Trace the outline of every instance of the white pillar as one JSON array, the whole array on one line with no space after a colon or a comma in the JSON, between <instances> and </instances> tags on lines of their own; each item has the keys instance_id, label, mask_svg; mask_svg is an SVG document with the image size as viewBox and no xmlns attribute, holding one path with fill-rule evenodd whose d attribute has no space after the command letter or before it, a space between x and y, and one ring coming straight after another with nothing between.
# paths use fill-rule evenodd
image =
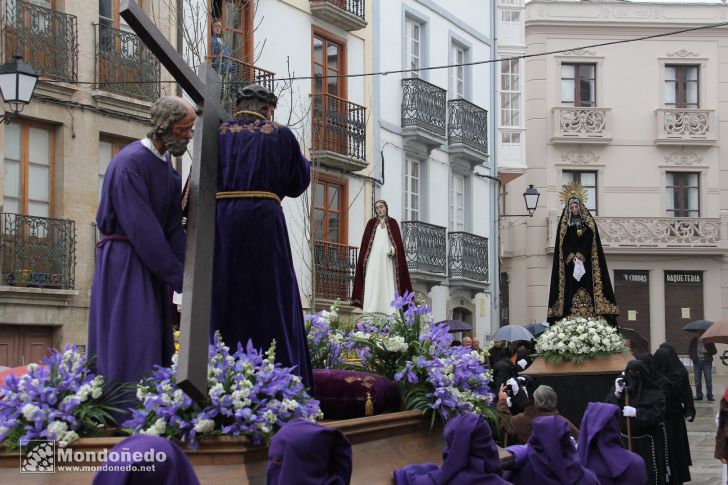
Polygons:
<instances>
[{"instance_id":1,"label":"white pillar","mask_svg":"<svg viewBox=\"0 0 728 485\"><path fill-rule=\"evenodd\" d=\"M450 318L450 317L447 313L447 305L449 297L449 288L447 287L438 285L433 287L429 293L432 303L432 309L434 321L437 322Z\"/></svg>"},{"instance_id":2,"label":"white pillar","mask_svg":"<svg viewBox=\"0 0 728 485\"><path fill-rule=\"evenodd\" d=\"M664 272L660 269L654 269L649 272L650 336L650 345L652 353L658 348L660 344L666 341L665 299Z\"/></svg>"}]
</instances>

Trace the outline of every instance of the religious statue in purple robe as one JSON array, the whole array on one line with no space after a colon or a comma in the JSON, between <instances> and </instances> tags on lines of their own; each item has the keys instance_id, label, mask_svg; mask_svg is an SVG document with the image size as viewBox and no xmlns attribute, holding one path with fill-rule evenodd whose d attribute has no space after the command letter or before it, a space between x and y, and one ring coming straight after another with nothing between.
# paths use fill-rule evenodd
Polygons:
<instances>
[{"instance_id":1,"label":"religious statue in purple robe","mask_svg":"<svg viewBox=\"0 0 728 485\"><path fill-rule=\"evenodd\" d=\"M400 229L396 220L388 215L388 206L384 200L375 201L376 216L370 219L366 225L359 251L351 300L353 305L363 309L366 313L393 313L391 303L394 299L396 294L402 295L407 291L411 292L412 288Z\"/></svg>"},{"instance_id":2,"label":"religious statue in purple robe","mask_svg":"<svg viewBox=\"0 0 728 485\"><path fill-rule=\"evenodd\" d=\"M220 125L215 246L214 252L211 333L220 331L223 342L233 348L252 339L253 347L267 349L275 340L277 361L300 376L304 385L310 388L314 382L304 327L304 318L282 204L283 197L299 197L310 184L310 165L291 130L270 120L277 100L271 92L259 85L249 85L236 92L237 104L233 119Z\"/></svg>"},{"instance_id":3,"label":"religious statue in purple robe","mask_svg":"<svg viewBox=\"0 0 728 485\"><path fill-rule=\"evenodd\" d=\"M182 288L185 245L185 236L181 223L181 209L179 203L181 180L172 165L170 156L182 156L192 135L196 116L194 108L180 97L162 97L151 108L152 128L145 139L129 144L112 159L105 175L96 220L101 236L97 246L96 263L92 286L89 313L88 350L98 373L104 376L107 383L136 383L157 365L169 366L173 353L173 337L168 312L166 284L180 292Z\"/></svg>"}]
</instances>

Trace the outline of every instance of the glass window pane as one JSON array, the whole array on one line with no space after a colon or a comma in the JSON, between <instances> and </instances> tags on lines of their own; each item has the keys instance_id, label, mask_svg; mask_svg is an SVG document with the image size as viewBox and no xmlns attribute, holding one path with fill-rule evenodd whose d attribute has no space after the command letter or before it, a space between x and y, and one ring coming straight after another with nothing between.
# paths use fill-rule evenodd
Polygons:
<instances>
[{"instance_id":1,"label":"glass window pane","mask_svg":"<svg viewBox=\"0 0 728 485\"><path fill-rule=\"evenodd\" d=\"M10 197L20 197L20 162L10 161L6 159L4 165L4 195Z\"/></svg>"},{"instance_id":2,"label":"glass window pane","mask_svg":"<svg viewBox=\"0 0 728 485\"><path fill-rule=\"evenodd\" d=\"M692 187L697 187L698 185L698 174L696 173L691 173L687 174L687 184Z\"/></svg>"},{"instance_id":3,"label":"glass window pane","mask_svg":"<svg viewBox=\"0 0 728 485\"><path fill-rule=\"evenodd\" d=\"M564 78L572 78L572 80L575 76L575 66L571 64L562 64L561 67L561 77Z\"/></svg>"},{"instance_id":4,"label":"glass window pane","mask_svg":"<svg viewBox=\"0 0 728 485\"><path fill-rule=\"evenodd\" d=\"M334 213L328 213L328 228L327 241L332 242L339 242L339 215Z\"/></svg>"},{"instance_id":5,"label":"glass window pane","mask_svg":"<svg viewBox=\"0 0 728 485\"><path fill-rule=\"evenodd\" d=\"M579 73L581 77L589 79L593 79L594 78L594 74L595 66L593 65L580 65L579 68Z\"/></svg>"},{"instance_id":6,"label":"glass window pane","mask_svg":"<svg viewBox=\"0 0 728 485\"><path fill-rule=\"evenodd\" d=\"M99 141L99 159L98 166L99 174L105 174L113 154L113 144L105 141Z\"/></svg>"},{"instance_id":7,"label":"glass window pane","mask_svg":"<svg viewBox=\"0 0 728 485\"><path fill-rule=\"evenodd\" d=\"M4 139L4 145L5 158L8 159L20 160L21 156L20 152L21 136L21 126L15 123L11 123L5 126Z\"/></svg>"},{"instance_id":8,"label":"glass window pane","mask_svg":"<svg viewBox=\"0 0 728 485\"><path fill-rule=\"evenodd\" d=\"M32 216L41 217L49 217L49 204L45 202L39 202L29 201L28 206L28 215Z\"/></svg>"},{"instance_id":9,"label":"glass window pane","mask_svg":"<svg viewBox=\"0 0 728 485\"><path fill-rule=\"evenodd\" d=\"M687 202L687 208L692 211L697 211L699 208L699 190L696 188L689 188L687 195L688 195Z\"/></svg>"},{"instance_id":10,"label":"glass window pane","mask_svg":"<svg viewBox=\"0 0 728 485\"><path fill-rule=\"evenodd\" d=\"M6 213L12 213L16 214L20 213L19 206L19 199L5 196L3 199L3 211Z\"/></svg>"},{"instance_id":11,"label":"glass window pane","mask_svg":"<svg viewBox=\"0 0 728 485\"><path fill-rule=\"evenodd\" d=\"M314 196L314 206L323 208L324 204L325 184L319 182L317 184Z\"/></svg>"},{"instance_id":12,"label":"glass window pane","mask_svg":"<svg viewBox=\"0 0 728 485\"><path fill-rule=\"evenodd\" d=\"M30 127L29 132L29 162L47 165L50 165L50 132L47 130L38 128Z\"/></svg>"},{"instance_id":13,"label":"glass window pane","mask_svg":"<svg viewBox=\"0 0 728 485\"><path fill-rule=\"evenodd\" d=\"M108 19L112 18L112 0L99 0L99 17L109 18Z\"/></svg>"},{"instance_id":14,"label":"glass window pane","mask_svg":"<svg viewBox=\"0 0 728 485\"><path fill-rule=\"evenodd\" d=\"M28 194L29 199L44 201L49 201L49 168L45 166L31 165L29 167Z\"/></svg>"},{"instance_id":15,"label":"glass window pane","mask_svg":"<svg viewBox=\"0 0 728 485\"><path fill-rule=\"evenodd\" d=\"M690 105L697 105L698 101L698 84L695 82L687 82L686 85L686 103Z\"/></svg>"},{"instance_id":16,"label":"glass window pane","mask_svg":"<svg viewBox=\"0 0 728 485\"><path fill-rule=\"evenodd\" d=\"M562 102L566 102L573 103L574 101L574 94L575 80L562 80L561 88L562 86L561 94L561 98Z\"/></svg>"},{"instance_id":17,"label":"glass window pane","mask_svg":"<svg viewBox=\"0 0 728 485\"><path fill-rule=\"evenodd\" d=\"M337 45L329 43L327 49L327 63L328 63L327 67L331 69L338 69L339 64L338 62L339 54L338 52L339 50Z\"/></svg>"},{"instance_id":18,"label":"glass window pane","mask_svg":"<svg viewBox=\"0 0 728 485\"><path fill-rule=\"evenodd\" d=\"M675 208L675 192L676 192L672 187L668 187L666 190L666 194L667 206L668 213L673 212Z\"/></svg>"},{"instance_id":19,"label":"glass window pane","mask_svg":"<svg viewBox=\"0 0 728 485\"><path fill-rule=\"evenodd\" d=\"M315 63L324 64L323 53L323 41L315 36L313 39L313 55Z\"/></svg>"},{"instance_id":20,"label":"glass window pane","mask_svg":"<svg viewBox=\"0 0 728 485\"><path fill-rule=\"evenodd\" d=\"M666 66L665 75L665 79L668 80L674 81L676 78L676 71L675 67L671 66Z\"/></svg>"},{"instance_id":21,"label":"glass window pane","mask_svg":"<svg viewBox=\"0 0 728 485\"><path fill-rule=\"evenodd\" d=\"M581 182L583 186L595 186L596 184L596 174L592 172L582 172L581 175Z\"/></svg>"},{"instance_id":22,"label":"glass window pane","mask_svg":"<svg viewBox=\"0 0 728 485\"><path fill-rule=\"evenodd\" d=\"M698 80L698 67L696 66L691 66L686 68L686 78L687 80L696 81Z\"/></svg>"},{"instance_id":23,"label":"glass window pane","mask_svg":"<svg viewBox=\"0 0 728 485\"><path fill-rule=\"evenodd\" d=\"M314 212L314 240L324 240L324 211L317 208Z\"/></svg>"},{"instance_id":24,"label":"glass window pane","mask_svg":"<svg viewBox=\"0 0 728 485\"><path fill-rule=\"evenodd\" d=\"M328 197L329 198L328 205L329 210L339 210L339 188L335 186L329 186Z\"/></svg>"},{"instance_id":25,"label":"glass window pane","mask_svg":"<svg viewBox=\"0 0 728 485\"><path fill-rule=\"evenodd\" d=\"M323 93L323 67L317 64L314 64L314 93Z\"/></svg>"},{"instance_id":26,"label":"glass window pane","mask_svg":"<svg viewBox=\"0 0 728 485\"><path fill-rule=\"evenodd\" d=\"M336 96L340 95L339 94L338 88L339 84L339 80L337 76L337 72L332 70L327 70L327 93Z\"/></svg>"},{"instance_id":27,"label":"glass window pane","mask_svg":"<svg viewBox=\"0 0 728 485\"><path fill-rule=\"evenodd\" d=\"M666 81L665 86L665 104L676 104L676 83L673 81Z\"/></svg>"}]
</instances>

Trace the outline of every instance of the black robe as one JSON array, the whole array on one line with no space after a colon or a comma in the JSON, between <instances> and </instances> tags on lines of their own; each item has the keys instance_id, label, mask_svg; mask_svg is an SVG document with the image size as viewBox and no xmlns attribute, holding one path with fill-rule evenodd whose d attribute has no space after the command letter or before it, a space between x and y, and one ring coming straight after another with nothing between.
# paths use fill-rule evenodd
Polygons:
<instances>
[{"instance_id":1,"label":"black robe","mask_svg":"<svg viewBox=\"0 0 728 485\"><path fill-rule=\"evenodd\" d=\"M601 316L611 323L616 323L616 316L620 313L616 303L610 277L596 223L587 208L580 203L580 224L570 224L569 203L567 202L558 225L555 243L549 297L547 319L551 324L571 315L588 317ZM578 282L573 276L575 258L582 260L586 272Z\"/></svg>"}]
</instances>

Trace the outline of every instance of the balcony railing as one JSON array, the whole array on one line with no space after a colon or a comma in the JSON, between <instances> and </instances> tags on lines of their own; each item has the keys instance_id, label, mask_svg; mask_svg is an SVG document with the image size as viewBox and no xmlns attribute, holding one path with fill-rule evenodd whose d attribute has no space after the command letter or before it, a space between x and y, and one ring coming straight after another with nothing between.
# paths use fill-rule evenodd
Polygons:
<instances>
[{"instance_id":1,"label":"balcony railing","mask_svg":"<svg viewBox=\"0 0 728 485\"><path fill-rule=\"evenodd\" d=\"M607 120L609 108L585 107L553 107L554 119L554 134L553 141L573 141L583 143L605 143L611 141L611 136L608 130L608 124Z\"/></svg>"},{"instance_id":2,"label":"balcony railing","mask_svg":"<svg viewBox=\"0 0 728 485\"><path fill-rule=\"evenodd\" d=\"M464 232L451 232L448 234L449 250L449 277L468 279L483 282L487 282L489 277L488 250L488 240L487 238Z\"/></svg>"},{"instance_id":3,"label":"balcony railing","mask_svg":"<svg viewBox=\"0 0 728 485\"><path fill-rule=\"evenodd\" d=\"M402 128L415 127L429 131L444 138L446 134L446 90L417 78L407 78L402 80L403 93L402 102Z\"/></svg>"},{"instance_id":4,"label":"balcony railing","mask_svg":"<svg viewBox=\"0 0 728 485\"><path fill-rule=\"evenodd\" d=\"M693 142L699 144L712 143L716 141L714 121L713 120L713 110L687 109L656 109L657 117L657 143L672 143L683 144Z\"/></svg>"},{"instance_id":5,"label":"balcony railing","mask_svg":"<svg viewBox=\"0 0 728 485\"><path fill-rule=\"evenodd\" d=\"M443 275L443 279L446 272L447 250L447 228L417 221L402 221L402 228L404 249L409 270Z\"/></svg>"},{"instance_id":6,"label":"balcony railing","mask_svg":"<svg viewBox=\"0 0 728 485\"><path fill-rule=\"evenodd\" d=\"M487 119L487 111L474 104L462 99L457 99L448 101L448 142L452 149L454 145L464 145L482 154L487 156L488 152Z\"/></svg>"},{"instance_id":7,"label":"balcony railing","mask_svg":"<svg viewBox=\"0 0 728 485\"><path fill-rule=\"evenodd\" d=\"M28 216L8 213L1 213L0 218L0 267L2 271L1 285L65 289L70 289L74 287L76 251L75 221Z\"/></svg>"},{"instance_id":8,"label":"balcony railing","mask_svg":"<svg viewBox=\"0 0 728 485\"><path fill-rule=\"evenodd\" d=\"M96 51L96 57L97 87L106 91L147 101L152 101L159 97L160 65L157 59L136 34L117 29L101 24L97 24Z\"/></svg>"},{"instance_id":9,"label":"balcony railing","mask_svg":"<svg viewBox=\"0 0 728 485\"><path fill-rule=\"evenodd\" d=\"M316 16L341 28L348 31L358 30L364 28L367 24L365 20L365 0L309 0L312 15Z\"/></svg>"},{"instance_id":10,"label":"balcony railing","mask_svg":"<svg viewBox=\"0 0 728 485\"><path fill-rule=\"evenodd\" d=\"M5 48L5 62L9 61L13 55L20 55L42 76L69 82L77 81L78 43L77 18L75 16L59 12L24 1L15 0L5 2L3 25Z\"/></svg>"},{"instance_id":11,"label":"balcony railing","mask_svg":"<svg viewBox=\"0 0 728 485\"><path fill-rule=\"evenodd\" d=\"M350 300L358 255L358 248L324 241L314 241L315 284L317 297L332 300L339 299L346 301Z\"/></svg>"},{"instance_id":12,"label":"balcony railing","mask_svg":"<svg viewBox=\"0 0 728 485\"><path fill-rule=\"evenodd\" d=\"M685 247L689 248L704 247L716 247L721 241L721 221L717 218L634 218L596 217L598 225L601 241L604 247L627 247L666 248Z\"/></svg>"},{"instance_id":13,"label":"balcony railing","mask_svg":"<svg viewBox=\"0 0 728 485\"><path fill-rule=\"evenodd\" d=\"M274 91L274 73L231 57L225 56L208 56L208 61L217 72L222 76L223 86L223 91L233 92L235 88L254 83L262 85L272 92Z\"/></svg>"},{"instance_id":14,"label":"balcony railing","mask_svg":"<svg viewBox=\"0 0 728 485\"><path fill-rule=\"evenodd\" d=\"M322 150L334 152L345 156L361 160L366 160L366 108L356 104L329 94L314 94L312 98L313 108L313 150Z\"/></svg>"}]
</instances>

